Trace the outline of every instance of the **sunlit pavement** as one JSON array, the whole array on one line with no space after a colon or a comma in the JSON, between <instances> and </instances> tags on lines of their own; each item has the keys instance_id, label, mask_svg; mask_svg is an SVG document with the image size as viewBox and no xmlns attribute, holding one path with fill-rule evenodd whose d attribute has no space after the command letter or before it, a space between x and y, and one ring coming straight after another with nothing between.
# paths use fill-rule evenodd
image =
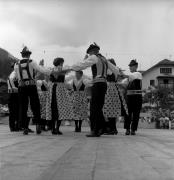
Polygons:
<instances>
[{"instance_id":1,"label":"sunlit pavement","mask_svg":"<svg viewBox=\"0 0 174 180\"><path fill-rule=\"evenodd\" d=\"M75 133L73 127L61 127L61 129L64 134L63 136L52 136L50 132L45 132L40 135L32 134L25 136L21 133L10 133L7 125L0 125L0 180L174 180L174 131L168 130L140 129L136 136L124 136L124 129L119 129L119 134L116 136L103 136L99 138L86 138L85 135L89 130L88 128L84 128L82 133ZM36 127L32 126L32 130Z\"/></svg>"}]
</instances>

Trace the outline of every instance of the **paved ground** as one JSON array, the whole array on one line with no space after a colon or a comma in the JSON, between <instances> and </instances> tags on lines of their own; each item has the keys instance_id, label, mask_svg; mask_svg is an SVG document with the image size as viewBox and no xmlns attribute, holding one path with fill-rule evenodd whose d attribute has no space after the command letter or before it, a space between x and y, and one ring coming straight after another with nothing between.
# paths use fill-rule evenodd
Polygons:
<instances>
[{"instance_id":1,"label":"paved ground","mask_svg":"<svg viewBox=\"0 0 174 180\"><path fill-rule=\"evenodd\" d=\"M23 136L22 133L10 133L6 125L0 125L0 180L174 180L174 131L164 130L153 130L147 129L139 130L137 136L124 136L124 130L119 128L119 134L116 136L103 136L99 138L90 139L85 137L86 132L74 134L72 127L61 127L64 134L63 136L53 136L49 133L44 133L41 135L35 135ZM88 131L88 129L83 129L84 131Z\"/></svg>"}]
</instances>

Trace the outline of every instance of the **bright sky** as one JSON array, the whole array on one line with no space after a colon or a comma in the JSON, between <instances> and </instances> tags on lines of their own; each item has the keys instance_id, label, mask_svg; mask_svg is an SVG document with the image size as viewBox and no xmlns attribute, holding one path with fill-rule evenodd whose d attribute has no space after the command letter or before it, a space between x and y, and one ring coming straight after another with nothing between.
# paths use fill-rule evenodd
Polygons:
<instances>
[{"instance_id":1,"label":"bright sky","mask_svg":"<svg viewBox=\"0 0 174 180\"><path fill-rule=\"evenodd\" d=\"M17 57L20 58L20 53L23 44L28 46L33 51L32 58L38 61L44 57L47 66L51 66L54 58L59 56L65 58L66 64L72 65L74 63L81 60L85 55L86 49L89 45L91 43L95 42L100 45L102 54L109 58L114 58L118 66L128 71L128 64L132 58L136 58L139 63L139 69L144 70L148 68L164 58L169 58L174 59L174 1L170 0L103 0L0 0L0 47L4 48Z\"/></svg>"}]
</instances>

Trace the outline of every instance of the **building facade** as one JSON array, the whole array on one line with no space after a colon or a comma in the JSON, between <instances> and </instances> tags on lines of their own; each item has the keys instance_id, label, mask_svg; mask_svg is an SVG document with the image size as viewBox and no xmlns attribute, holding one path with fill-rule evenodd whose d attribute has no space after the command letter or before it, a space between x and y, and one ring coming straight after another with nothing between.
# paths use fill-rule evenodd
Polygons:
<instances>
[{"instance_id":1,"label":"building facade","mask_svg":"<svg viewBox=\"0 0 174 180\"><path fill-rule=\"evenodd\" d=\"M161 87L168 88L172 91L174 91L174 61L168 60L169 59L164 59L147 70L142 73L143 77L142 84L142 88L145 90L149 88L150 87Z\"/></svg>"}]
</instances>

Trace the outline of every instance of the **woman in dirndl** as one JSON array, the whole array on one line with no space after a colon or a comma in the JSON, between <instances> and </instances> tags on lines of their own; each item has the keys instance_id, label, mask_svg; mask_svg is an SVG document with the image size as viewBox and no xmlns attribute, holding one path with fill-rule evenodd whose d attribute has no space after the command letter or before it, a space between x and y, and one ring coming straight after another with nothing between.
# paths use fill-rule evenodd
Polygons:
<instances>
[{"instance_id":1,"label":"woman in dirndl","mask_svg":"<svg viewBox=\"0 0 174 180\"><path fill-rule=\"evenodd\" d=\"M73 108L74 118L73 118L75 122L75 132L81 132L82 121L85 120L87 120L88 116L88 106L87 95L85 89L85 84L83 80L83 71L76 71L75 74L75 78L72 83L73 95Z\"/></svg>"},{"instance_id":2,"label":"woman in dirndl","mask_svg":"<svg viewBox=\"0 0 174 180\"><path fill-rule=\"evenodd\" d=\"M106 130L105 134L109 134L114 135L118 134L118 131L116 125L117 119L122 115L122 111L127 112L127 109L126 102L117 84L117 78L113 73L108 70L107 77L107 92L105 98L105 103L103 109L104 115L106 119ZM109 60L112 64L116 66L114 59L109 59Z\"/></svg>"},{"instance_id":3,"label":"woman in dirndl","mask_svg":"<svg viewBox=\"0 0 174 180\"><path fill-rule=\"evenodd\" d=\"M73 116L72 104L70 100L70 96L68 92L67 86L65 82L65 75L67 71L66 71L64 67L63 69L64 59L59 57L55 59L54 59L53 63L55 72L56 71L59 71L60 73L56 75L51 75L50 78L51 83L50 84L48 89L48 93L46 103L46 120L51 121L51 130L53 135L62 135L62 132L59 130L61 123L62 120L71 120Z\"/></svg>"}]
</instances>

